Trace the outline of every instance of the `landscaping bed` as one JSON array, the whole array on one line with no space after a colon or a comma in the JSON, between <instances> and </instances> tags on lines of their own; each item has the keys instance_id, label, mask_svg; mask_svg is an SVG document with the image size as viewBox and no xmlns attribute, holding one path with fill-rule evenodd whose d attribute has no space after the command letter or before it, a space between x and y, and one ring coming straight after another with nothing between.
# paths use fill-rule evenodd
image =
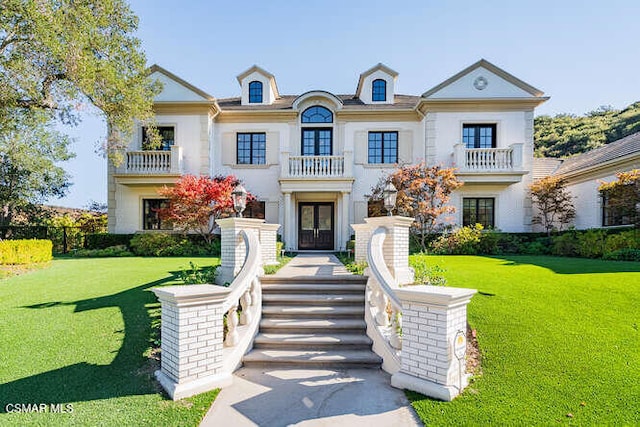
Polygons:
<instances>
[{"instance_id":1,"label":"landscaping bed","mask_svg":"<svg viewBox=\"0 0 640 427\"><path fill-rule=\"evenodd\" d=\"M181 271L189 266L190 258L129 258L74 259L56 259L47 268L0 280L0 406L0 425L177 425L193 426L198 424L218 392L214 391L177 402L169 401L152 376L159 363L152 353L158 344L159 304L150 288L181 282L177 279ZM11 413L16 408L8 404L47 404L45 412ZM198 258L199 265L214 265L219 263L219 258ZM52 412L61 408L66 412Z\"/></svg>"},{"instance_id":2,"label":"landscaping bed","mask_svg":"<svg viewBox=\"0 0 640 427\"><path fill-rule=\"evenodd\" d=\"M473 298L468 308L468 321L476 331L482 358L482 375L474 379L462 395L450 403L435 401L411 392L407 393L424 425L534 425L564 423L583 425L637 425L640 421L640 350L640 263L604 261L587 259L531 256L486 257L467 256L420 256L423 261L443 267L448 286L475 288L479 291Z\"/></svg>"}]
</instances>

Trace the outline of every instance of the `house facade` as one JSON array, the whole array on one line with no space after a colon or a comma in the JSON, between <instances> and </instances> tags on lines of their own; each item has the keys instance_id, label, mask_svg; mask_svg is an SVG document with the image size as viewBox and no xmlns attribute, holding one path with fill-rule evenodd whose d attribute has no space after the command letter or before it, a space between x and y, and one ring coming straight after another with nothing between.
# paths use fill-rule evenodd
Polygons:
<instances>
[{"instance_id":1,"label":"house facade","mask_svg":"<svg viewBox=\"0 0 640 427\"><path fill-rule=\"evenodd\" d=\"M425 163L457 168L457 175L465 184L451 197L457 212L445 222L461 225L480 223L509 232L531 231L532 204L527 189L533 178L533 128L534 108L548 99L542 92L485 60L481 60L420 95L400 95L395 90L398 73L380 63L360 75L354 93L345 95L316 90L297 95L281 95L274 75L255 65L238 76L240 97L218 100L159 66L151 67L152 76L163 83L163 90L154 101L157 122L163 141L161 146L152 150L145 146L145 130L142 126L130 143L123 164L109 167L108 182L109 230L114 233L129 233L167 228L154 211L165 202L158 197L157 188L172 184L182 175L236 175L259 200L248 209L247 214L281 224L280 232L288 250L342 250L353 232L349 224L361 222L367 215L368 205L366 195L377 182L400 164Z\"/></svg>"}]
</instances>

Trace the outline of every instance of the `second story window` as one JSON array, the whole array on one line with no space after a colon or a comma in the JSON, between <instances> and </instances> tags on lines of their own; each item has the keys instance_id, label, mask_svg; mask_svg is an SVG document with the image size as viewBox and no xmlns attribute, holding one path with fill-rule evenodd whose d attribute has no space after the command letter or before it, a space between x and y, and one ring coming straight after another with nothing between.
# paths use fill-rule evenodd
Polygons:
<instances>
[{"instance_id":1,"label":"second story window","mask_svg":"<svg viewBox=\"0 0 640 427\"><path fill-rule=\"evenodd\" d=\"M155 147L151 147L148 142L147 133L147 128L145 127L142 128L142 149L147 150L170 151L175 142L175 130L173 126L157 126L161 141L159 146Z\"/></svg>"},{"instance_id":2,"label":"second story window","mask_svg":"<svg viewBox=\"0 0 640 427\"><path fill-rule=\"evenodd\" d=\"M386 81L382 79L378 79L373 81L372 86L372 101L386 101Z\"/></svg>"},{"instance_id":3,"label":"second story window","mask_svg":"<svg viewBox=\"0 0 640 427\"><path fill-rule=\"evenodd\" d=\"M266 164L266 133L237 133L237 164Z\"/></svg>"},{"instance_id":4,"label":"second story window","mask_svg":"<svg viewBox=\"0 0 640 427\"><path fill-rule=\"evenodd\" d=\"M368 139L368 163L373 164L389 163L393 164L398 162L398 132L369 132Z\"/></svg>"},{"instance_id":5,"label":"second story window","mask_svg":"<svg viewBox=\"0 0 640 427\"><path fill-rule=\"evenodd\" d=\"M257 81L253 81L249 83L249 103L263 103L263 86L262 82Z\"/></svg>"},{"instance_id":6,"label":"second story window","mask_svg":"<svg viewBox=\"0 0 640 427\"><path fill-rule=\"evenodd\" d=\"M463 124L463 142L466 148L470 149L477 148L496 148L496 124Z\"/></svg>"}]
</instances>

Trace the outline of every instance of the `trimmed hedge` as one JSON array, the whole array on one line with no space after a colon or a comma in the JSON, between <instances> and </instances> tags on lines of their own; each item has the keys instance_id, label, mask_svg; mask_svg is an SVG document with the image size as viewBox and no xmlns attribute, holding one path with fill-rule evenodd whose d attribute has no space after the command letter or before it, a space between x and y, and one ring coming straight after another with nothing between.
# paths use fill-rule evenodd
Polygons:
<instances>
[{"instance_id":1,"label":"trimmed hedge","mask_svg":"<svg viewBox=\"0 0 640 427\"><path fill-rule=\"evenodd\" d=\"M92 234L87 234L85 238L85 249L95 250L96 249L105 249L110 247L124 245L129 247L130 241L134 235L132 234L122 234L100 233L94 233Z\"/></svg>"},{"instance_id":2,"label":"trimmed hedge","mask_svg":"<svg viewBox=\"0 0 640 427\"><path fill-rule=\"evenodd\" d=\"M50 261L52 258L52 252L53 246L50 240L34 240L8 240L0 241L0 264L27 264Z\"/></svg>"}]
</instances>

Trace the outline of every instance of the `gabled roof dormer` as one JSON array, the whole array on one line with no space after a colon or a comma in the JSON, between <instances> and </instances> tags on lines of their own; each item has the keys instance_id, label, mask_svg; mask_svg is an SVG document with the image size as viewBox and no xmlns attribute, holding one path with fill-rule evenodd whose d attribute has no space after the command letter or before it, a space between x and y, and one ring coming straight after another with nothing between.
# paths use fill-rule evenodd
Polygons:
<instances>
[{"instance_id":1,"label":"gabled roof dormer","mask_svg":"<svg viewBox=\"0 0 640 427\"><path fill-rule=\"evenodd\" d=\"M270 73L256 65L254 65L236 77L241 86L241 105L271 105L280 96L277 87L275 77Z\"/></svg>"},{"instance_id":2,"label":"gabled roof dormer","mask_svg":"<svg viewBox=\"0 0 640 427\"><path fill-rule=\"evenodd\" d=\"M394 104L395 83L398 73L381 63L379 63L361 74L358 83L356 91L356 97L360 99L364 104Z\"/></svg>"},{"instance_id":3,"label":"gabled roof dormer","mask_svg":"<svg viewBox=\"0 0 640 427\"><path fill-rule=\"evenodd\" d=\"M161 92L154 98L154 102L158 103L167 102L187 102L192 103L207 102L215 102L215 98L202 90L192 85L179 77L156 64L147 69L151 78L161 83L163 87Z\"/></svg>"}]
</instances>

